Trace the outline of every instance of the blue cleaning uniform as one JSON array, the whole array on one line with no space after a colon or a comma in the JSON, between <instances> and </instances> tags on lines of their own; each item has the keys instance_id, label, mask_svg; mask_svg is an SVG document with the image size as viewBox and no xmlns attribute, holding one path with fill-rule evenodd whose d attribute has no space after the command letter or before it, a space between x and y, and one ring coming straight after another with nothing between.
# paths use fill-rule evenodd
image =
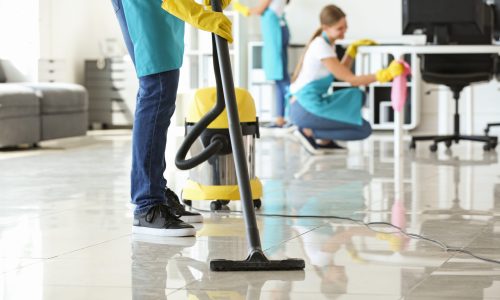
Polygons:
<instances>
[{"instance_id":1,"label":"blue cleaning uniform","mask_svg":"<svg viewBox=\"0 0 500 300\"><path fill-rule=\"evenodd\" d=\"M302 107L311 114L330 120L342 122L354 125L363 125L363 120L361 114L361 107L362 109L364 94L357 88L347 88L336 91L332 94L327 92L334 80L334 76L330 73L328 76L312 81L293 94ZM328 43L330 42L324 37Z\"/></svg>"},{"instance_id":2,"label":"blue cleaning uniform","mask_svg":"<svg viewBox=\"0 0 500 300\"><path fill-rule=\"evenodd\" d=\"M284 14L281 19L272 9L267 8L261 17L261 24L263 40L263 47L262 54L263 66L267 80L281 80L285 78L283 63L284 65L283 59L284 55L282 52L282 35L281 22L284 22Z\"/></svg>"},{"instance_id":3,"label":"blue cleaning uniform","mask_svg":"<svg viewBox=\"0 0 500 300\"><path fill-rule=\"evenodd\" d=\"M182 65L184 49L184 22L162 9L160 0L123 0L123 6L129 32L133 45L134 60L138 77L179 69Z\"/></svg>"}]
</instances>

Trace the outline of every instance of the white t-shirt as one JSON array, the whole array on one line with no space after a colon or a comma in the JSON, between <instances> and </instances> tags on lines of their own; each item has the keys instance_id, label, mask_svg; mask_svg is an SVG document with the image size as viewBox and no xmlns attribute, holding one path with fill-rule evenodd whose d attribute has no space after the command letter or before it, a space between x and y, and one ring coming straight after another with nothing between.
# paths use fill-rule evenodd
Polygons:
<instances>
[{"instance_id":1,"label":"white t-shirt","mask_svg":"<svg viewBox=\"0 0 500 300\"><path fill-rule=\"evenodd\" d=\"M277 16L281 18L283 16L287 0L272 0L268 8L274 11Z\"/></svg>"},{"instance_id":2,"label":"white t-shirt","mask_svg":"<svg viewBox=\"0 0 500 300\"><path fill-rule=\"evenodd\" d=\"M319 36L312 41L307 50L305 54L303 64L300 72L298 77L296 81L291 84L290 89L291 93L294 94L306 85L311 82L325 77L331 74L321 61L322 59L329 58L333 58L337 57L334 47L326 42L322 36Z\"/></svg>"}]
</instances>

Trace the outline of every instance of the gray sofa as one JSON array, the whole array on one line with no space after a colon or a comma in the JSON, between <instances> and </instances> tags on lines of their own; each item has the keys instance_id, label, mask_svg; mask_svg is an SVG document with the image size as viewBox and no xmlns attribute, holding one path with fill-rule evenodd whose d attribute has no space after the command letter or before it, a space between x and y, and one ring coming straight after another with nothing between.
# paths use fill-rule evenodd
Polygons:
<instances>
[{"instance_id":1,"label":"gray sofa","mask_svg":"<svg viewBox=\"0 0 500 300\"><path fill-rule=\"evenodd\" d=\"M84 87L76 84L56 83L28 83L24 82L14 83L8 83L0 61L0 148L15 146L22 144L36 144L41 141L85 135L88 127L88 95Z\"/></svg>"},{"instance_id":2,"label":"gray sofa","mask_svg":"<svg viewBox=\"0 0 500 300\"><path fill-rule=\"evenodd\" d=\"M0 147L5 147L23 144L35 144L41 140L41 129L40 102L33 90L27 87L15 84L4 83L0 83Z\"/></svg>"}]
</instances>

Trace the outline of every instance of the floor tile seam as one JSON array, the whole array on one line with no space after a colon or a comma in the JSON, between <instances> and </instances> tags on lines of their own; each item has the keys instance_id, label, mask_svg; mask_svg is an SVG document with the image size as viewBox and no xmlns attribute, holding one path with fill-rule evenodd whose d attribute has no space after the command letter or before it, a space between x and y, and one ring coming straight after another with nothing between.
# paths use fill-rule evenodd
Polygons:
<instances>
[{"instance_id":1,"label":"floor tile seam","mask_svg":"<svg viewBox=\"0 0 500 300\"><path fill-rule=\"evenodd\" d=\"M60 258L65 258L63 257L73 253L87 249L97 246L105 244L125 237L133 235L130 233L127 234L121 235L117 237L109 239L90 245L82 247L81 248L65 252L60 254L45 258L44 259L48 260L52 260Z\"/></svg>"},{"instance_id":2,"label":"floor tile seam","mask_svg":"<svg viewBox=\"0 0 500 300\"><path fill-rule=\"evenodd\" d=\"M456 256L456 253L450 253L446 251L444 251L442 252L449 253L449 256L438 266L433 268L433 270L427 274L417 283L409 290L407 294L403 295L404 297L411 296L411 292L412 294L414 290L420 286L426 281L437 271L441 269L442 269L443 266Z\"/></svg>"},{"instance_id":3,"label":"floor tile seam","mask_svg":"<svg viewBox=\"0 0 500 300\"><path fill-rule=\"evenodd\" d=\"M110 285L90 284L87 285L83 284L53 284L43 283L42 286L45 287L60 287L79 288L104 288L129 289L133 288L132 284L128 285Z\"/></svg>"},{"instance_id":4,"label":"floor tile seam","mask_svg":"<svg viewBox=\"0 0 500 300\"><path fill-rule=\"evenodd\" d=\"M80 147L84 147L84 145L80 146L66 149L67 148L52 148L54 147L44 148L42 146L39 150L35 150L36 152L25 155L6 158L0 158L0 161L5 160L10 160L10 161L18 159L22 159L31 158L39 156L43 156L56 154L60 154L72 149L79 149Z\"/></svg>"},{"instance_id":5,"label":"floor tile seam","mask_svg":"<svg viewBox=\"0 0 500 300\"><path fill-rule=\"evenodd\" d=\"M427 280L436 272L442 269L444 265L457 256L458 252L453 252L447 251L444 249L431 242L428 242L428 244L431 244L442 250L442 252L448 253L449 255L441 265L436 267L419 282L416 284L414 286L405 296L411 296L411 294L416 288L422 284ZM477 238L485 229L483 228L479 230L478 231L472 239L471 237L471 242L469 242L469 244ZM454 248L458 248L463 249L468 246L458 247L454 247L452 246ZM449 245L445 245L449 247L451 247Z\"/></svg>"},{"instance_id":6,"label":"floor tile seam","mask_svg":"<svg viewBox=\"0 0 500 300\"><path fill-rule=\"evenodd\" d=\"M35 265L39 264L43 264L44 263L46 259L35 259L39 261L29 263L25 265L17 267L13 269L7 270L9 271L5 271L1 273L0 274L1 275L8 275L11 273L17 272L28 267L32 267Z\"/></svg>"},{"instance_id":7,"label":"floor tile seam","mask_svg":"<svg viewBox=\"0 0 500 300\"><path fill-rule=\"evenodd\" d=\"M84 205L79 205L75 207L66 209L49 212L31 217L29 220L32 221L39 219L42 217L52 216L62 214L87 208L87 207L92 204L88 204ZM2 226L5 227L16 223L20 221L17 220L16 220L4 223L0 223L0 230ZM128 208L124 208L122 209L117 209L120 210L128 210ZM110 208L105 208L108 209Z\"/></svg>"},{"instance_id":8,"label":"floor tile seam","mask_svg":"<svg viewBox=\"0 0 500 300\"><path fill-rule=\"evenodd\" d=\"M354 293L343 293L345 294L331 293L327 295L331 295L338 296L344 295L361 296L401 296L401 295L390 293L364 293L356 292ZM317 292L315 291L298 290L296 291L292 290L291 293L302 294L309 294L313 293L318 294L323 294L318 290ZM196 289L196 290L201 291L215 291L218 289L215 287L213 288L202 288ZM274 289L270 287L267 288L263 288L259 291L262 292L269 292L274 291ZM195 289L189 289L181 288L177 290L183 290L187 291L191 290ZM278 281L282 281L278 279L279 280L269 280L265 282ZM235 286L233 290L237 290ZM292 281L293 284L296 281Z\"/></svg>"},{"instance_id":9,"label":"floor tile seam","mask_svg":"<svg viewBox=\"0 0 500 300\"><path fill-rule=\"evenodd\" d=\"M133 234L129 234L121 235L121 236L103 241L100 242L95 244L90 245L77 249L65 252L57 255L44 257L23 257L25 256L19 257L0 257L0 259L20 259L35 260L39 260L42 262L50 260L60 258L65 258L63 257L72 253L103 244L117 240L123 238L127 236L131 236Z\"/></svg>"},{"instance_id":10,"label":"floor tile seam","mask_svg":"<svg viewBox=\"0 0 500 300\"><path fill-rule=\"evenodd\" d=\"M91 142L96 142L94 143L74 145L67 147L66 148L62 146L56 147L55 146L51 147L45 147L41 146L35 149L30 150L30 148L24 151L33 151L32 153L28 153L25 155L9 157L4 158L0 157L0 161L5 160L12 160L19 159L32 158L38 156L51 155L72 152L76 152L82 149L95 148L104 146L104 143L102 143L102 140L96 139L90 138L92 139L87 139Z\"/></svg>"},{"instance_id":11,"label":"floor tile seam","mask_svg":"<svg viewBox=\"0 0 500 300\"><path fill-rule=\"evenodd\" d=\"M186 284L182 287L177 288L173 289L176 291L172 291L172 293L167 294L170 295L177 292L184 290L193 290L195 289L191 289L187 288L187 287L196 283L200 281L201 280L193 279L193 280ZM232 272L217 272L220 273L230 274ZM199 288L195 290L206 290L204 289L199 289ZM210 271L209 269L209 272L213 272L215 271Z\"/></svg>"},{"instance_id":12,"label":"floor tile seam","mask_svg":"<svg viewBox=\"0 0 500 300\"><path fill-rule=\"evenodd\" d=\"M470 300L470 297L461 297L451 296L449 297L441 297L438 299L443 300ZM416 297L411 299L418 299L427 300L428 298L428 296L413 296ZM484 300L500 300L500 296L499 298L495 297L489 297L487 298L481 298ZM400 300L404 300L407 298L403 298ZM437 298L433 298L431 299L435 299Z\"/></svg>"},{"instance_id":13,"label":"floor tile seam","mask_svg":"<svg viewBox=\"0 0 500 300\"><path fill-rule=\"evenodd\" d=\"M43 217L51 216L66 213L75 210L81 207L82 206L77 206L79 207L69 209L57 210L58 211L49 212L31 217L30 216L29 221L34 221ZM3 227L4 230L11 226L12 225L17 223L21 221L18 220L14 220L9 222L4 223L0 223L0 230Z\"/></svg>"},{"instance_id":14,"label":"floor tile seam","mask_svg":"<svg viewBox=\"0 0 500 300\"><path fill-rule=\"evenodd\" d=\"M474 236L470 238L468 243L466 243L462 246L459 246L459 247L447 245L450 248L464 250L476 240L480 235L486 231L488 225L484 225L483 227L476 232ZM455 254L458 254L458 252L455 252Z\"/></svg>"},{"instance_id":15,"label":"floor tile seam","mask_svg":"<svg viewBox=\"0 0 500 300\"><path fill-rule=\"evenodd\" d=\"M303 233L287 239L283 241L278 244L271 246L267 248L263 249L264 252L272 249L283 245L288 242L290 242L297 239L303 235L310 232L320 228L329 224L322 224L316 226L316 225L312 228L309 229Z\"/></svg>"}]
</instances>

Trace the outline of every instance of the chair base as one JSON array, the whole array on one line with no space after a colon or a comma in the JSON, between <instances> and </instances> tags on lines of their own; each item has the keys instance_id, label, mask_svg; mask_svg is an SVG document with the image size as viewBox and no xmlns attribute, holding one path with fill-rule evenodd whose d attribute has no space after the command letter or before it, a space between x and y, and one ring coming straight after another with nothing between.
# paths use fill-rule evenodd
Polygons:
<instances>
[{"instance_id":1,"label":"chair base","mask_svg":"<svg viewBox=\"0 0 500 300\"><path fill-rule=\"evenodd\" d=\"M412 137L410 145L410 149L416 149L416 141L431 141L435 142L430 146L430 151L434 152L437 151L438 143L444 142L446 146L449 149L454 141L457 145L461 140L470 141L482 142L486 144L482 148L486 151L496 148L498 142L498 138L490 136L458 135L431 135L427 136L422 136Z\"/></svg>"},{"instance_id":2,"label":"chair base","mask_svg":"<svg viewBox=\"0 0 500 300\"><path fill-rule=\"evenodd\" d=\"M493 127L500 126L500 123L488 123L485 129L484 130L485 134L488 135L491 127Z\"/></svg>"}]
</instances>

